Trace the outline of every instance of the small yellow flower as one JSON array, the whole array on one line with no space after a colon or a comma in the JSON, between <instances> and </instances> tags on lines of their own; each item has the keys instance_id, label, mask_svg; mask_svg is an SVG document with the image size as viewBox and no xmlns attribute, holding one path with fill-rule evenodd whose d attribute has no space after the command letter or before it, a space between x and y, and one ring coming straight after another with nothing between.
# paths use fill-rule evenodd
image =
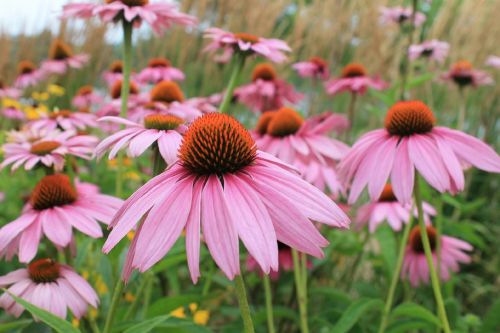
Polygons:
<instances>
[{"instance_id":1,"label":"small yellow flower","mask_svg":"<svg viewBox=\"0 0 500 333\"><path fill-rule=\"evenodd\" d=\"M65 92L65 89L59 85L51 84L47 87L47 92L52 95L59 96L63 96Z\"/></svg>"},{"instance_id":2,"label":"small yellow flower","mask_svg":"<svg viewBox=\"0 0 500 333\"><path fill-rule=\"evenodd\" d=\"M170 312L170 315L177 318L184 318L186 317L184 307L180 307Z\"/></svg>"},{"instance_id":3,"label":"small yellow flower","mask_svg":"<svg viewBox=\"0 0 500 333\"><path fill-rule=\"evenodd\" d=\"M89 272L87 271L83 271L82 273L82 277L86 280L88 280L90 276Z\"/></svg>"},{"instance_id":4,"label":"small yellow flower","mask_svg":"<svg viewBox=\"0 0 500 333\"><path fill-rule=\"evenodd\" d=\"M96 289L99 295L102 295L107 293L108 292L108 288L105 282L103 281L102 276L99 275L97 278L95 283Z\"/></svg>"},{"instance_id":5,"label":"small yellow flower","mask_svg":"<svg viewBox=\"0 0 500 333\"><path fill-rule=\"evenodd\" d=\"M135 235L135 231L129 231L127 234L127 238L131 241L132 241Z\"/></svg>"},{"instance_id":6,"label":"small yellow flower","mask_svg":"<svg viewBox=\"0 0 500 333\"><path fill-rule=\"evenodd\" d=\"M133 293L127 292L124 297L126 301L131 303L132 302L136 299L135 295L131 294Z\"/></svg>"},{"instance_id":7,"label":"small yellow flower","mask_svg":"<svg viewBox=\"0 0 500 333\"><path fill-rule=\"evenodd\" d=\"M71 323L73 327L78 328L80 324L80 322L77 318L73 318Z\"/></svg>"},{"instance_id":8,"label":"small yellow flower","mask_svg":"<svg viewBox=\"0 0 500 333\"><path fill-rule=\"evenodd\" d=\"M97 309L93 307L90 307L90 309L88 315L91 318L96 319L98 315Z\"/></svg>"},{"instance_id":9,"label":"small yellow flower","mask_svg":"<svg viewBox=\"0 0 500 333\"><path fill-rule=\"evenodd\" d=\"M49 93L45 92L33 92L31 96L34 100L39 101L46 101L48 100L50 96Z\"/></svg>"},{"instance_id":10,"label":"small yellow flower","mask_svg":"<svg viewBox=\"0 0 500 333\"><path fill-rule=\"evenodd\" d=\"M137 172L131 171L129 172L127 172L125 176L128 179L132 180L137 181L141 179L139 174Z\"/></svg>"},{"instance_id":11,"label":"small yellow flower","mask_svg":"<svg viewBox=\"0 0 500 333\"><path fill-rule=\"evenodd\" d=\"M4 98L2 101L4 109L5 108L10 108L21 109L21 104L16 100L8 98Z\"/></svg>"},{"instance_id":12,"label":"small yellow flower","mask_svg":"<svg viewBox=\"0 0 500 333\"><path fill-rule=\"evenodd\" d=\"M204 326L207 325L208 322L210 317L210 312L207 310L199 310L194 313L193 320L196 324Z\"/></svg>"},{"instance_id":13,"label":"small yellow flower","mask_svg":"<svg viewBox=\"0 0 500 333\"><path fill-rule=\"evenodd\" d=\"M115 169L117 166L118 161L117 159L107 160L107 164L110 169ZM126 157L124 158L123 159L123 165L128 167L132 165L132 161L130 158Z\"/></svg>"},{"instance_id":14,"label":"small yellow flower","mask_svg":"<svg viewBox=\"0 0 500 333\"><path fill-rule=\"evenodd\" d=\"M196 312L196 311L198 307L199 306L195 303L190 303L189 306L189 308L192 313Z\"/></svg>"}]
</instances>

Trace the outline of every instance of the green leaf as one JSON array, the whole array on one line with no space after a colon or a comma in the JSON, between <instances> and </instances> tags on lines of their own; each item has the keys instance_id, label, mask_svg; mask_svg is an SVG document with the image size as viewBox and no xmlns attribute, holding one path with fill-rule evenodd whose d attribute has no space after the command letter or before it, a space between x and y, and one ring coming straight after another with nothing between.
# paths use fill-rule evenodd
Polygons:
<instances>
[{"instance_id":1,"label":"green leaf","mask_svg":"<svg viewBox=\"0 0 500 333\"><path fill-rule=\"evenodd\" d=\"M3 289L5 293L6 292L18 303L21 305L35 317L44 323L52 328L57 332L62 333L81 333L78 329L72 326L69 322L58 317L49 312L34 305L30 303L25 300L14 295L7 290Z\"/></svg>"},{"instance_id":2,"label":"green leaf","mask_svg":"<svg viewBox=\"0 0 500 333\"><path fill-rule=\"evenodd\" d=\"M147 333L149 332L156 327L167 320L171 316L169 315L161 315L163 316L158 316L141 322L125 330L124 333Z\"/></svg>"},{"instance_id":3,"label":"green leaf","mask_svg":"<svg viewBox=\"0 0 500 333\"><path fill-rule=\"evenodd\" d=\"M420 319L434 324L440 327L440 322L438 318L431 312L425 308L419 305L414 303L408 302L409 303L404 303L396 307L391 313L391 317L395 318L396 317L407 317L416 319Z\"/></svg>"},{"instance_id":4,"label":"green leaf","mask_svg":"<svg viewBox=\"0 0 500 333\"><path fill-rule=\"evenodd\" d=\"M207 298L209 298L213 295L209 295L206 297L199 295L180 295L174 296L167 297L160 299L151 305L148 311L148 317L162 315L166 313L169 313L179 307L188 305L191 303L198 303Z\"/></svg>"},{"instance_id":5,"label":"green leaf","mask_svg":"<svg viewBox=\"0 0 500 333\"><path fill-rule=\"evenodd\" d=\"M485 318L484 316L483 324L480 331L478 332L482 333L499 332L500 330L500 315L499 317L500 309L500 299L497 299L497 300L491 307L486 314Z\"/></svg>"},{"instance_id":6,"label":"green leaf","mask_svg":"<svg viewBox=\"0 0 500 333\"><path fill-rule=\"evenodd\" d=\"M29 319L23 319L25 320L20 320L8 323L2 324L0 324L0 332L10 332L10 331L23 328L27 326L33 322L33 320Z\"/></svg>"},{"instance_id":7,"label":"green leaf","mask_svg":"<svg viewBox=\"0 0 500 333\"><path fill-rule=\"evenodd\" d=\"M428 81L434 78L434 73L430 72L432 73L426 73L415 77L411 79L408 83L408 88L412 88L420 85L427 81Z\"/></svg>"},{"instance_id":8,"label":"green leaf","mask_svg":"<svg viewBox=\"0 0 500 333\"><path fill-rule=\"evenodd\" d=\"M376 232L376 236L379 242L381 249L381 253L384 260L385 267L387 275L390 280L392 273L395 269L397 259L397 255L396 250L397 246L394 234L394 232L387 223L378 228Z\"/></svg>"},{"instance_id":9,"label":"green leaf","mask_svg":"<svg viewBox=\"0 0 500 333\"><path fill-rule=\"evenodd\" d=\"M403 319L393 323L387 328L386 333L405 333L415 331L419 329L423 329L426 333L427 332L431 331L432 327L428 322L423 321L419 319Z\"/></svg>"},{"instance_id":10,"label":"green leaf","mask_svg":"<svg viewBox=\"0 0 500 333\"><path fill-rule=\"evenodd\" d=\"M379 299L373 299L361 298L350 305L343 314L335 325L331 333L346 333L357 323L364 313L373 308L378 307L380 311L383 306L383 302Z\"/></svg>"}]
</instances>

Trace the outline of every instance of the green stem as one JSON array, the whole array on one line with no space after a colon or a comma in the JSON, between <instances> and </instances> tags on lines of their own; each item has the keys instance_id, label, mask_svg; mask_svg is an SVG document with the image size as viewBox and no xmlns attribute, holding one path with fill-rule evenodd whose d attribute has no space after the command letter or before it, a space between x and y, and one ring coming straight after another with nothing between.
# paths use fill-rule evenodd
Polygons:
<instances>
[{"instance_id":1,"label":"green stem","mask_svg":"<svg viewBox=\"0 0 500 333\"><path fill-rule=\"evenodd\" d=\"M210 261L209 265L210 265L209 271L208 271L206 279L203 286L202 292L202 296L207 296L211 286L213 276L215 272L216 267L213 261Z\"/></svg>"},{"instance_id":2,"label":"green stem","mask_svg":"<svg viewBox=\"0 0 500 333\"><path fill-rule=\"evenodd\" d=\"M297 293L297 297L299 309L300 319L301 333L307 333L309 332L307 312L306 295L305 296L304 283L303 285L299 256L298 252L294 249L292 249L292 254L294 267L294 271L295 281Z\"/></svg>"},{"instance_id":3,"label":"green stem","mask_svg":"<svg viewBox=\"0 0 500 333\"><path fill-rule=\"evenodd\" d=\"M164 171L166 167L166 164L159 150L159 148L157 144L155 144L152 149L153 151L153 177L158 175Z\"/></svg>"},{"instance_id":4,"label":"green stem","mask_svg":"<svg viewBox=\"0 0 500 333\"><path fill-rule=\"evenodd\" d=\"M271 288L271 284L269 276L270 275L264 274L263 280L265 292L266 312L267 316L267 320L268 332L271 333L275 333L274 321L273 308L272 299Z\"/></svg>"},{"instance_id":5,"label":"green stem","mask_svg":"<svg viewBox=\"0 0 500 333\"><path fill-rule=\"evenodd\" d=\"M137 307L142 297L141 297L147 283L148 278L142 278L136 292L135 297L135 298L127 310L124 316L124 318L131 318Z\"/></svg>"},{"instance_id":6,"label":"green stem","mask_svg":"<svg viewBox=\"0 0 500 333\"><path fill-rule=\"evenodd\" d=\"M245 55L236 54L233 61L233 66L231 76L225 91L223 100L219 108L220 113L226 113L232 99L234 90L240 74L244 66L245 60L246 59Z\"/></svg>"},{"instance_id":7,"label":"green stem","mask_svg":"<svg viewBox=\"0 0 500 333\"><path fill-rule=\"evenodd\" d=\"M153 290L154 282L154 273L150 270L146 276L145 275L146 285L144 295L144 301L142 315L143 313L142 318L146 318L147 313L151 299Z\"/></svg>"},{"instance_id":8,"label":"green stem","mask_svg":"<svg viewBox=\"0 0 500 333\"><path fill-rule=\"evenodd\" d=\"M418 5L418 0L412 0L412 12L410 24L409 41L408 47L405 51L403 62L403 67L402 80L400 94L400 99L405 101L406 94L407 84L409 73L410 66L409 64L408 53L409 47L413 44L415 27L414 23Z\"/></svg>"},{"instance_id":9,"label":"green stem","mask_svg":"<svg viewBox=\"0 0 500 333\"><path fill-rule=\"evenodd\" d=\"M457 125L456 129L462 131L464 130L465 121L466 113L466 96L464 88L460 87L459 90L460 101L459 114L457 120Z\"/></svg>"},{"instance_id":10,"label":"green stem","mask_svg":"<svg viewBox=\"0 0 500 333\"><path fill-rule=\"evenodd\" d=\"M103 333L109 333L111 332L111 328L113 324L114 318L116 314L117 307L121 298L122 293L124 286L124 284L120 277L115 286L109 310L106 318L105 325L103 331Z\"/></svg>"},{"instance_id":11,"label":"green stem","mask_svg":"<svg viewBox=\"0 0 500 333\"><path fill-rule=\"evenodd\" d=\"M241 275L237 275L235 278L235 287L238 300L239 304L240 312L243 320L244 328L244 333L255 333L253 322L251 316L250 308L248 303L244 281Z\"/></svg>"},{"instance_id":12,"label":"green stem","mask_svg":"<svg viewBox=\"0 0 500 333\"><path fill-rule=\"evenodd\" d=\"M432 250L430 244L425 223L423 216L423 211L422 200L419 185L419 177L417 173L415 175L415 186L414 191L415 201L418 212L418 220L422 242L422 243L429 268L432 286L438 310L438 314L442 323L443 329L445 333L451 333L450 326L448 320L440 286L439 279L434 266Z\"/></svg>"},{"instance_id":13,"label":"green stem","mask_svg":"<svg viewBox=\"0 0 500 333\"><path fill-rule=\"evenodd\" d=\"M389 290L387 296L383 312L382 320L381 321L378 332L381 333L385 332L388 322L388 317L392 308L395 291L399 280L404 257L405 249L407 245L408 240L411 227L413 223L413 212L414 208L412 205L410 213L410 218L404 229L402 238L399 247L398 255L395 269L392 276Z\"/></svg>"},{"instance_id":14,"label":"green stem","mask_svg":"<svg viewBox=\"0 0 500 333\"><path fill-rule=\"evenodd\" d=\"M300 253L301 275L304 293L304 297L307 305L308 297L307 291L308 285L308 280L307 261L307 254L305 253Z\"/></svg>"}]
</instances>

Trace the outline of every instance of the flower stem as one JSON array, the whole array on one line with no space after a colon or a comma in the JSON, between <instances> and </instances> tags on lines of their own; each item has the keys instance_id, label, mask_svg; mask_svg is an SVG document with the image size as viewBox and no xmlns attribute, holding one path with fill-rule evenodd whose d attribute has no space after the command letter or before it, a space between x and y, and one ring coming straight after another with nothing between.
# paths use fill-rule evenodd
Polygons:
<instances>
[{"instance_id":1,"label":"flower stem","mask_svg":"<svg viewBox=\"0 0 500 333\"><path fill-rule=\"evenodd\" d=\"M460 101L459 114L457 120L457 125L456 129L462 131L464 130L466 111L466 96L464 88L460 87L459 90Z\"/></svg>"},{"instance_id":2,"label":"flower stem","mask_svg":"<svg viewBox=\"0 0 500 333\"><path fill-rule=\"evenodd\" d=\"M158 175L164 171L166 167L166 164L159 150L158 144L154 144L153 149L152 147L153 153L153 177L157 176Z\"/></svg>"},{"instance_id":3,"label":"flower stem","mask_svg":"<svg viewBox=\"0 0 500 333\"><path fill-rule=\"evenodd\" d=\"M298 303L300 316L300 324L302 333L309 333L308 321L306 297L306 292L301 274L302 273L301 268L299 257L299 253L294 249L292 249L292 253L294 268L295 283L296 285Z\"/></svg>"},{"instance_id":4,"label":"flower stem","mask_svg":"<svg viewBox=\"0 0 500 333\"><path fill-rule=\"evenodd\" d=\"M409 222L405 226L402 238L399 247L398 255L395 269L392 276L389 290L387 296L383 312L382 320L381 321L378 332L381 333L385 332L388 322L388 317L392 308L395 291L399 280L404 257L405 249L406 248L412 224L413 224L413 214L414 206L411 207Z\"/></svg>"},{"instance_id":5,"label":"flower stem","mask_svg":"<svg viewBox=\"0 0 500 333\"><path fill-rule=\"evenodd\" d=\"M269 276L270 275L264 274L263 279L264 286L265 292L266 312L267 316L267 320L268 332L271 333L275 333L274 321L273 308L272 299L271 288L271 284Z\"/></svg>"},{"instance_id":6,"label":"flower stem","mask_svg":"<svg viewBox=\"0 0 500 333\"><path fill-rule=\"evenodd\" d=\"M405 101L407 86L408 78L410 70L409 58L408 57L409 47L413 44L415 27L415 20L418 4L418 0L412 0L412 12L410 21L409 42L408 46L405 52L405 55L403 61L403 66L402 79L400 93L400 99Z\"/></svg>"},{"instance_id":7,"label":"flower stem","mask_svg":"<svg viewBox=\"0 0 500 333\"><path fill-rule=\"evenodd\" d=\"M103 333L110 333L111 331L118 304L120 300L124 286L123 280L119 279L118 280L115 286L110 306L106 319L105 324L103 331Z\"/></svg>"},{"instance_id":8,"label":"flower stem","mask_svg":"<svg viewBox=\"0 0 500 333\"><path fill-rule=\"evenodd\" d=\"M226 113L230 103L233 96L234 89L235 89L238 78L244 66L246 56L237 54L234 58L233 62L233 66L231 76L225 91L223 100L219 108L220 113Z\"/></svg>"},{"instance_id":9,"label":"flower stem","mask_svg":"<svg viewBox=\"0 0 500 333\"><path fill-rule=\"evenodd\" d=\"M240 311L243 320L244 326L244 333L255 333L253 322L251 317L250 308L248 303L244 281L241 275L237 275L235 278L235 284L236 292L238 299Z\"/></svg>"},{"instance_id":10,"label":"flower stem","mask_svg":"<svg viewBox=\"0 0 500 333\"><path fill-rule=\"evenodd\" d=\"M438 276L435 269L433 256L423 216L423 211L422 200L419 185L419 177L417 173L415 175L415 186L414 191L415 201L418 212L418 220L422 242L429 270L433 290L438 310L438 314L442 323L444 332L447 333L451 333L451 332L442 295Z\"/></svg>"},{"instance_id":11,"label":"flower stem","mask_svg":"<svg viewBox=\"0 0 500 333\"><path fill-rule=\"evenodd\" d=\"M355 106L357 98L357 93L353 93L355 92L351 93L351 98L349 104L348 110L348 114L349 126L351 127L351 131L346 131L346 133L348 132L352 132L354 127L355 117Z\"/></svg>"}]
</instances>

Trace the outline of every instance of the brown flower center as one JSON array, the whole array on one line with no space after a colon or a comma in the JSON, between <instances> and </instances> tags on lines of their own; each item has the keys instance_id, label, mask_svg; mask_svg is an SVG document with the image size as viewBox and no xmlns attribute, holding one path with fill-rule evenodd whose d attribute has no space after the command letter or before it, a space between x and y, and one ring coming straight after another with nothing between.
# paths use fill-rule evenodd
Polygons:
<instances>
[{"instance_id":1,"label":"brown flower center","mask_svg":"<svg viewBox=\"0 0 500 333\"><path fill-rule=\"evenodd\" d=\"M70 46L59 39L55 39L52 43L49 52L49 58L53 60L64 60L72 56L73 52Z\"/></svg>"},{"instance_id":2,"label":"brown flower center","mask_svg":"<svg viewBox=\"0 0 500 333\"><path fill-rule=\"evenodd\" d=\"M153 87L150 94L151 100L155 102L161 102L167 104L177 101L178 102L182 102L184 99L184 95L182 91L179 86L175 82L171 81L161 81Z\"/></svg>"},{"instance_id":3,"label":"brown flower center","mask_svg":"<svg viewBox=\"0 0 500 333\"><path fill-rule=\"evenodd\" d=\"M454 82L460 86L466 86L473 83L473 78L471 72L473 68L472 64L468 61L462 60L463 61L459 61L452 66L452 76L451 76Z\"/></svg>"},{"instance_id":4,"label":"brown flower center","mask_svg":"<svg viewBox=\"0 0 500 333\"><path fill-rule=\"evenodd\" d=\"M56 149L62 145L59 142L55 141L42 141L32 145L30 152L33 154L41 156L49 154Z\"/></svg>"},{"instance_id":5,"label":"brown flower center","mask_svg":"<svg viewBox=\"0 0 500 333\"><path fill-rule=\"evenodd\" d=\"M155 68L159 68L170 67L171 65L170 61L164 58L152 58L148 63L148 67Z\"/></svg>"},{"instance_id":6,"label":"brown flower center","mask_svg":"<svg viewBox=\"0 0 500 333\"><path fill-rule=\"evenodd\" d=\"M31 262L28 266L28 273L31 280L36 283L48 283L55 282L60 276L60 265L52 259L41 259Z\"/></svg>"},{"instance_id":7,"label":"brown flower center","mask_svg":"<svg viewBox=\"0 0 500 333\"><path fill-rule=\"evenodd\" d=\"M41 179L39 183L36 185L31 194L30 201L34 209L39 210L43 210L72 203L77 200L78 195L71 183L70 179L67 175L61 174L56 174L54 175L48 175Z\"/></svg>"},{"instance_id":8,"label":"brown flower center","mask_svg":"<svg viewBox=\"0 0 500 333\"><path fill-rule=\"evenodd\" d=\"M290 108L284 107L275 112L274 116L270 120L267 127L267 134L277 137L282 137L294 134L299 130L302 125L304 121L298 112Z\"/></svg>"},{"instance_id":9,"label":"brown flower center","mask_svg":"<svg viewBox=\"0 0 500 333\"><path fill-rule=\"evenodd\" d=\"M397 199L394 194L392 189L392 185L390 184L386 184L378 200L380 202L392 202L397 201Z\"/></svg>"},{"instance_id":10,"label":"brown flower center","mask_svg":"<svg viewBox=\"0 0 500 333\"><path fill-rule=\"evenodd\" d=\"M225 114L215 113L209 113L198 118L191 124L184 136L179 152L179 156L183 165L193 173L201 175L208 175L215 174L220 176L226 173L234 173L251 164L256 159L256 150L255 143L250 134L237 120L232 117Z\"/></svg>"},{"instance_id":11,"label":"brown flower center","mask_svg":"<svg viewBox=\"0 0 500 333\"><path fill-rule=\"evenodd\" d=\"M424 248L422 243L422 239L420 231L419 226L414 226L410 233L409 240L409 245L415 253L423 254L425 253ZM435 229L431 226L427 226L426 231L429 239L431 250L434 251L436 246L437 241L437 234Z\"/></svg>"},{"instance_id":12,"label":"brown flower center","mask_svg":"<svg viewBox=\"0 0 500 333\"><path fill-rule=\"evenodd\" d=\"M253 44L257 43L259 41L259 37L252 34L246 33L235 33L234 36L238 39L243 40L241 41L247 42Z\"/></svg>"},{"instance_id":13,"label":"brown flower center","mask_svg":"<svg viewBox=\"0 0 500 333\"><path fill-rule=\"evenodd\" d=\"M430 108L421 101L415 100L417 101L404 101L398 102L391 107L388 112L385 119L385 127L391 135L408 136L415 134L424 134L430 132L435 124L436 120Z\"/></svg>"},{"instance_id":14,"label":"brown flower center","mask_svg":"<svg viewBox=\"0 0 500 333\"><path fill-rule=\"evenodd\" d=\"M109 67L109 71L113 73L118 74L123 72L123 65L122 61L118 60L114 60Z\"/></svg>"},{"instance_id":15,"label":"brown flower center","mask_svg":"<svg viewBox=\"0 0 500 333\"><path fill-rule=\"evenodd\" d=\"M170 115L157 114L153 115L149 115L144 118L144 122L145 128L149 129L166 130L173 130L175 129L184 122L182 118Z\"/></svg>"},{"instance_id":16,"label":"brown flower center","mask_svg":"<svg viewBox=\"0 0 500 333\"><path fill-rule=\"evenodd\" d=\"M360 64L356 63L353 63L346 65L342 70L341 76L344 78L349 78L366 76L367 72L364 66Z\"/></svg>"},{"instance_id":17,"label":"brown flower center","mask_svg":"<svg viewBox=\"0 0 500 333\"><path fill-rule=\"evenodd\" d=\"M256 132L262 135L267 133L269 124L271 120L274 116L277 113L274 111L269 111L262 113L262 114L258 120L256 126Z\"/></svg>"},{"instance_id":18,"label":"brown flower center","mask_svg":"<svg viewBox=\"0 0 500 333\"><path fill-rule=\"evenodd\" d=\"M50 119L55 119L59 117L65 118L69 118L72 114L72 112L68 110L63 110L59 111L55 111L50 113L49 116Z\"/></svg>"},{"instance_id":19,"label":"brown flower center","mask_svg":"<svg viewBox=\"0 0 500 333\"><path fill-rule=\"evenodd\" d=\"M471 63L467 61L463 60L457 62L452 66L452 70L455 71L460 72L465 71L469 71L473 69L473 67Z\"/></svg>"},{"instance_id":20,"label":"brown flower center","mask_svg":"<svg viewBox=\"0 0 500 333\"><path fill-rule=\"evenodd\" d=\"M277 76L276 72L274 68L271 64L267 63L263 63L256 65L253 71L252 76L252 81L255 81L254 82L259 79L266 81L271 81L275 80Z\"/></svg>"},{"instance_id":21,"label":"brown flower center","mask_svg":"<svg viewBox=\"0 0 500 333\"><path fill-rule=\"evenodd\" d=\"M86 86L83 86L78 90L76 95L81 96L89 95L92 94L93 90L93 87L89 85L84 85Z\"/></svg>"},{"instance_id":22,"label":"brown flower center","mask_svg":"<svg viewBox=\"0 0 500 333\"><path fill-rule=\"evenodd\" d=\"M104 1L108 4L114 2L120 2L130 7L139 6L143 6L148 4L149 2L149 0L106 0Z\"/></svg>"},{"instance_id":23,"label":"brown flower center","mask_svg":"<svg viewBox=\"0 0 500 333\"><path fill-rule=\"evenodd\" d=\"M326 61L320 57L314 56L310 58L310 62L314 63L318 68L318 71L322 73L325 71L326 71L328 65Z\"/></svg>"},{"instance_id":24,"label":"brown flower center","mask_svg":"<svg viewBox=\"0 0 500 333\"><path fill-rule=\"evenodd\" d=\"M122 80L118 80L116 81L115 81L110 90L110 96L114 99L119 99L121 96L122 84ZM130 82L129 89L129 94L134 95L138 94L139 90L135 83L134 82Z\"/></svg>"},{"instance_id":25,"label":"brown flower center","mask_svg":"<svg viewBox=\"0 0 500 333\"><path fill-rule=\"evenodd\" d=\"M24 60L24 61L19 62L17 69L18 75L29 74L35 71L36 70L36 66L33 62Z\"/></svg>"}]
</instances>

